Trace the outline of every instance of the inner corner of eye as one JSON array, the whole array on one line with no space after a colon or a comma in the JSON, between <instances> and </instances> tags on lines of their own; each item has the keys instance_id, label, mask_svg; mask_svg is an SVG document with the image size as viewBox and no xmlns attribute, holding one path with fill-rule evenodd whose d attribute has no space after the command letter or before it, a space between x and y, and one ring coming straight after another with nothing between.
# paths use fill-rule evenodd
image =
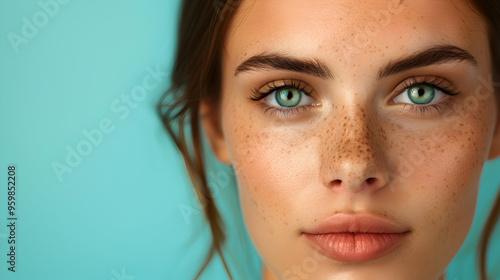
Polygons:
<instances>
[{"instance_id":1,"label":"inner corner of eye","mask_svg":"<svg viewBox=\"0 0 500 280\"><path fill-rule=\"evenodd\" d=\"M394 105L398 103L399 102L395 101L395 98L392 98L388 100L387 103L389 105Z\"/></svg>"}]
</instances>

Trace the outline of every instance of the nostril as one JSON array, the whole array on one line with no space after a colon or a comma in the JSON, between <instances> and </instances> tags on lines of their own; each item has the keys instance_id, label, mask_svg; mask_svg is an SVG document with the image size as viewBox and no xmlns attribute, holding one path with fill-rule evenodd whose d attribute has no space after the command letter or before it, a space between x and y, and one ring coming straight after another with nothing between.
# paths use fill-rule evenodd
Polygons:
<instances>
[{"instance_id":1,"label":"nostril","mask_svg":"<svg viewBox=\"0 0 500 280\"><path fill-rule=\"evenodd\" d=\"M371 177L367 179L366 182L370 185L375 183L377 179L375 178Z\"/></svg>"},{"instance_id":2,"label":"nostril","mask_svg":"<svg viewBox=\"0 0 500 280\"><path fill-rule=\"evenodd\" d=\"M340 187L342 182L342 181L338 179L331 182L332 187Z\"/></svg>"},{"instance_id":3,"label":"nostril","mask_svg":"<svg viewBox=\"0 0 500 280\"><path fill-rule=\"evenodd\" d=\"M352 191L358 191L362 189L363 188L373 189L377 189L381 186L380 184L382 183L381 179L380 179L376 177L370 177L368 178L367 178L363 181L359 181L343 180L339 179L331 180L328 186L332 189L334 189L338 190L342 188L345 188Z\"/></svg>"}]
</instances>

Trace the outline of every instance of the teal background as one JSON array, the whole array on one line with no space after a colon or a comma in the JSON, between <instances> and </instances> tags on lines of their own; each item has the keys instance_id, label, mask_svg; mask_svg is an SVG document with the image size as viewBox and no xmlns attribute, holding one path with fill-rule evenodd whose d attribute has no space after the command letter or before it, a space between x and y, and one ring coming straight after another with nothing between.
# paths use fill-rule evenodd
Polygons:
<instances>
[{"instance_id":1,"label":"teal background","mask_svg":"<svg viewBox=\"0 0 500 280\"><path fill-rule=\"evenodd\" d=\"M210 235L190 185L181 157L165 132L155 111L156 102L169 85L169 76L174 50L180 1L74 0L59 6L59 11L24 44L20 45L17 54L8 37L9 32L22 34L23 16L31 21L34 15L43 10L38 1L0 1L0 166L0 260L0 279L51 279L104 279L109 280L192 279L199 269L208 249ZM256 279L261 263L256 253L243 253L254 250L245 232L237 229L243 226L231 171L212 163L211 184L221 190L217 198L233 202L223 208L229 227L230 262L234 258L247 263L244 267L232 267L237 276L248 275L248 279ZM7 167L10 163L17 166L17 273L7 271ZM79 143L86 140L82 130L92 131L99 128L99 122L108 118L114 127L70 172L62 174L61 182L52 167L53 162L66 163L67 146L76 150ZM148 68L168 74L159 77L157 86L148 91L145 99L130 105L121 101L122 95L130 96L135 87L143 85L143 78L149 75ZM224 279L224 269L216 260L207 270L202 279ZM122 107L129 107L128 116Z\"/></svg>"},{"instance_id":2,"label":"teal background","mask_svg":"<svg viewBox=\"0 0 500 280\"><path fill-rule=\"evenodd\" d=\"M180 1L166 0L90 0L73 0L54 8L45 25L41 27L16 49L9 40L10 32L22 35L23 17L30 21L45 10L40 3L58 3L51 0L0 0L0 279L114 279L118 280L163 279L192 279L200 267L210 242L208 229L193 193L180 155L164 131L155 111L156 102L169 85L169 73L172 66ZM236 279L259 279L260 261L246 233L239 208L233 171L210 158L209 179L227 224L229 240L226 254ZM500 183L500 160L486 165L481 188L476 218L469 237L456 259L449 267L449 279L474 279L474 254L478 233ZM16 214L18 218L16 240L16 273L7 270L7 166L12 164L17 168ZM103 120L110 122L114 130L104 134L84 157L59 178L53 168L54 161L66 165L67 148L75 150L87 139L82 131L95 131ZM128 103L124 101L150 73L147 69L161 73L149 82L158 84L146 92L144 100ZM220 262L217 258L205 272L202 279L227 279ZM500 263L500 232L496 230L489 264ZM493 272L492 279L500 279L500 267L490 267Z\"/></svg>"}]
</instances>

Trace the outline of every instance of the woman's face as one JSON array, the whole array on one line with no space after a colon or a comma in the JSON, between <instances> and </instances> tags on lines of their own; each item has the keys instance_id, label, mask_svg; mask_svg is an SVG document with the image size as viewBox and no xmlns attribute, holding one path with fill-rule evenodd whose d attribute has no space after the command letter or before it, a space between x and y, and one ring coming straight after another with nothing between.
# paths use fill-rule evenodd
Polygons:
<instances>
[{"instance_id":1,"label":"woman's face","mask_svg":"<svg viewBox=\"0 0 500 280\"><path fill-rule=\"evenodd\" d=\"M222 58L222 93L220 103L220 128L212 122L204 122L218 159L233 165L237 176L242 209L250 236L267 266L281 279L437 279L462 245L473 220L481 171L489 153L497 124L498 106L491 87L491 57L485 23L464 1L452 0L391 1L273 0L257 1L245 0L237 10L228 32ZM393 225L384 226L372 217L383 218Z\"/></svg>"}]
</instances>

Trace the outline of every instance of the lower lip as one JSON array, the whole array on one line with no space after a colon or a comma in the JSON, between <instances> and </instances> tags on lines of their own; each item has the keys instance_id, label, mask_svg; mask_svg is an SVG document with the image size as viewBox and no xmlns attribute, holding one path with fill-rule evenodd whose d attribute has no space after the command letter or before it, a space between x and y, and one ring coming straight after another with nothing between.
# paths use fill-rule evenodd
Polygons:
<instances>
[{"instance_id":1,"label":"lower lip","mask_svg":"<svg viewBox=\"0 0 500 280\"><path fill-rule=\"evenodd\" d=\"M344 262L363 262L377 259L387 254L401 244L405 239L409 232L403 233L341 233L317 234L304 234L313 244L318 250L326 256L334 260Z\"/></svg>"}]
</instances>

